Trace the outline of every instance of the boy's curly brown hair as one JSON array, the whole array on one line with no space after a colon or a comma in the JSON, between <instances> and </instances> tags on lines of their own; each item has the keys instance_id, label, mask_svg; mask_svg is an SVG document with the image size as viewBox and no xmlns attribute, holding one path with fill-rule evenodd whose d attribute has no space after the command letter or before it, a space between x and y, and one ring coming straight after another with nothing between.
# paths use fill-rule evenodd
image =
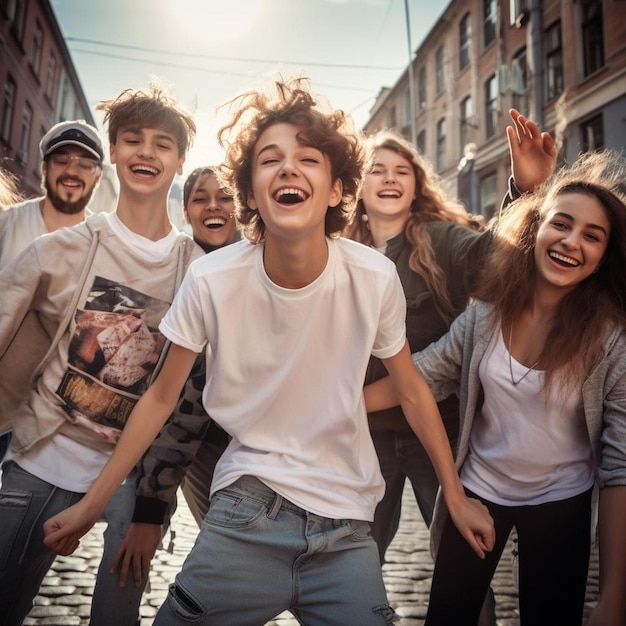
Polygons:
<instances>
[{"instance_id":1,"label":"boy's curly brown hair","mask_svg":"<svg viewBox=\"0 0 626 626\"><path fill-rule=\"evenodd\" d=\"M275 81L274 90L267 93L256 90L245 92L228 103L236 110L232 118L218 133L219 144L226 149L225 159L218 169L220 183L234 195L237 216L245 237L255 244L265 240L266 227L258 211L248 208L247 200L252 189L252 174L253 152L259 137L270 126L281 123L293 124L301 130L300 135L306 143L325 154L330 160L332 180L341 180L343 187L342 199L336 207L329 207L326 214L325 229L327 237L339 236L351 219L360 188L364 164L364 153L360 135L354 128L351 118L341 110L329 108L327 103L311 92L308 78L299 76Z\"/></svg>"}]
</instances>

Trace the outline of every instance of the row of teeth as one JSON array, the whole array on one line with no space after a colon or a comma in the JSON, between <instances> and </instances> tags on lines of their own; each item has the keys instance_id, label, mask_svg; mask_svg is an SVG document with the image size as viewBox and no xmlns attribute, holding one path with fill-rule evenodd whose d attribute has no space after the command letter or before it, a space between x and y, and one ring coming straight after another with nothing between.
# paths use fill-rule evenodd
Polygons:
<instances>
[{"instance_id":1,"label":"row of teeth","mask_svg":"<svg viewBox=\"0 0 626 626\"><path fill-rule=\"evenodd\" d=\"M202 223L206 226L215 225L223 226L227 221L223 218L218 218L214 217L206 220Z\"/></svg>"},{"instance_id":2,"label":"row of teeth","mask_svg":"<svg viewBox=\"0 0 626 626\"><path fill-rule=\"evenodd\" d=\"M378 194L379 196L380 197L398 198L402 195L398 192L390 191L383 191Z\"/></svg>"},{"instance_id":3,"label":"row of teeth","mask_svg":"<svg viewBox=\"0 0 626 626\"><path fill-rule=\"evenodd\" d=\"M132 171L136 173L141 172L145 172L154 175L158 174L158 170L156 168L152 168L148 166L140 165L132 167Z\"/></svg>"},{"instance_id":4,"label":"row of teeth","mask_svg":"<svg viewBox=\"0 0 626 626\"><path fill-rule=\"evenodd\" d=\"M550 252L549 255L553 258L568 264L572 266L578 266L580 263L577 261L568 257L567 257L555 252Z\"/></svg>"},{"instance_id":5,"label":"row of teeth","mask_svg":"<svg viewBox=\"0 0 626 626\"><path fill-rule=\"evenodd\" d=\"M303 201L307 198L306 197L303 191L299 189L295 188L285 188L278 191L275 195L275 200L279 201L281 197L287 195L295 195Z\"/></svg>"}]
</instances>

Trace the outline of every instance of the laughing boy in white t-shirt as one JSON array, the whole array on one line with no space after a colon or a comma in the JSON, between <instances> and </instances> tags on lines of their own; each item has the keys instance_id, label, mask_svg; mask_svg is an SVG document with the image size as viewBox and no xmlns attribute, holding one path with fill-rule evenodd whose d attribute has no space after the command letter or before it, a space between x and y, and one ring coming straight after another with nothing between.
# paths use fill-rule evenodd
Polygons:
<instances>
[{"instance_id":1,"label":"laughing boy in white t-shirt","mask_svg":"<svg viewBox=\"0 0 626 626\"><path fill-rule=\"evenodd\" d=\"M390 624L395 616L387 601L376 547L367 525L385 489L367 425L362 386L370 354L383 358L401 393L404 413L431 455L457 527L480 556L493 545L492 521L478 501L466 499L456 472L446 434L430 391L412 364L404 333L405 299L393 263L369 248L338 237L349 219L360 183L363 161L361 142L343 111L325 109L302 78L276 83L273 93L249 92L237 99L234 119L219 135L230 140L222 175L234 192L245 240L217 251L192 264L179 293L159 329L173 342L160 376L137 405L112 458L82 502L46 522L46 544L63 555L71 552L95 521L106 502L170 415L198 352L206 351L209 373L203 395L205 409L233 438L215 470L210 509L197 540L154 623L169 625L188 618L199 624L262 624L287 609L305 624Z\"/></svg>"}]
</instances>

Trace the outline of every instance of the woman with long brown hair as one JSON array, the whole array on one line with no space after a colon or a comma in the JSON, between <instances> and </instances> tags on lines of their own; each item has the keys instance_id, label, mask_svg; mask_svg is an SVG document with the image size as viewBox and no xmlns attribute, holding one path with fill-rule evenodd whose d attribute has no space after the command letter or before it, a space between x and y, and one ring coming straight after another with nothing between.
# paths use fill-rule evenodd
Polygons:
<instances>
[{"instance_id":1,"label":"woman with long brown hair","mask_svg":"<svg viewBox=\"0 0 626 626\"><path fill-rule=\"evenodd\" d=\"M406 139L392 131L381 131L368 139L366 144L371 162L370 170L366 173L355 217L347 233L349 237L378 249L395 262L407 300L406 330L411 352L421 350L446 333L453 319L463 311L469 302L469 293L491 245L492 232L484 229L480 220L468 214L463 207L447 197L441 181L431 166ZM397 530L400 516L402 494L406 477L410 480L424 521L430 526L438 485L438 481L427 454L407 423L400 407L368 414L371 432L386 483L385 495L376 510L372 533L378 545L381 561ZM512 193L516 195L531 190L551 174L556 162L556 150L550 134L540 132L536 124L511 109L513 125L507 129L510 148L513 179ZM453 393L438 405L454 450L458 430L459 416L458 398ZM380 360L371 358L365 384L375 381L388 374Z\"/></svg>"},{"instance_id":2,"label":"woman with long brown hair","mask_svg":"<svg viewBox=\"0 0 626 626\"><path fill-rule=\"evenodd\" d=\"M432 536L437 555L427 619L428 626L477 624L481 604L512 527L517 529L519 556L519 596L521 625L543 626L581 624L590 552L593 485L600 487L599 529L601 586L600 601L589 624L623 626L626 600L626 540L623 533L626 508L626 293L626 189L626 161L615 152L582 155L570 169L564 169L511 207L498 223L493 250L474 294L478 302L456 319L447 335L413 358L438 399L451 388L461 389L461 428L456 462L467 494L485 503L495 521L496 545L484 560L471 558L447 520L444 508L436 510ZM383 381L365 390L368 410L394 404L392 387Z\"/></svg>"}]
</instances>

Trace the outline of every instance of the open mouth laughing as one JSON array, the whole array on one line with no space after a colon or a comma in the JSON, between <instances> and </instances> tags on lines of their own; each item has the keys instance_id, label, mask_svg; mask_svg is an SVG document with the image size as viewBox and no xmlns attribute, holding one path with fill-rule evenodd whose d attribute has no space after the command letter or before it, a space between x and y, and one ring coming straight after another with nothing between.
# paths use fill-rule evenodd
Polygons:
<instances>
[{"instance_id":1,"label":"open mouth laughing","mask_svg":"<svg viewBox=\"0 0 626 626\"><path fill-rule=\"evenodd\" d=\"M297 188L281 188L273 194L273 199L280 204L293 205L304 201L310 196L302 190Z\"/></svg>"},{"instance_id":2,"label":"open mouth laughing","mask_svg":"<svg viewBox=\"0 0 626 626\"><path fill-rule=\"evenodd\" d=\"M548 251L549 257L556 263L564 267L577 267L582 264L575 259L561 254L554 251Z\"/></svg>"},{"instance_id":3,"label":"open mouth laughing","mask_svg":"<svg viewBox=\"0 0 626 626\"><path fill-rule=\"evenodd\" d=\"M131 171L136 174L151 176L155 176L159 173L158 169L147 165L139 164L140 165L135 165L131 167Z\"/></svg>"},{"instance_id":4,"label":"open mouth laughing","mask_svg":"<svg viewBox=\"0 0 626 626\"><path fill-rule=\"evenodd\" d=\"M203 225L207 228L212 230L216 230L226 225L227 219L223 217L219 216L215 216L207 218L203 221Z\"/></svg>"}]
</instances>

